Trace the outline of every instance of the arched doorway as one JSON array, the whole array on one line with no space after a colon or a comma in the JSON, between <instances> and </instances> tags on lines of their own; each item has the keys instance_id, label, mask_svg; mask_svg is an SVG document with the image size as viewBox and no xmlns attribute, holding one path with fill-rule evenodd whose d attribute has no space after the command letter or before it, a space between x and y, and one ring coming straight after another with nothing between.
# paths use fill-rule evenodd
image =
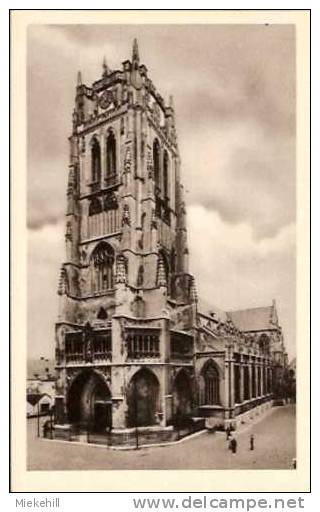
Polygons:
<instances>
[{"instance_id":1,"label":"arched doorway","mask_svg":"<svg viewBox=\"0 0 320 512\"><path fill-rule=\"evenodd\" d=\"M132 378L129 386L128 395L128 419L127 421L128 427L141 426L148 426L156 424L158 421L157 414L159 411L159 382L155 375L149 370L145 369L141 369Z\"/></svg>"},{"instance_id":2,"label":"arched doorway","mask_svg":"<svg viewBox=\"0 0 320 512\"><path fill-rule=\"evenodd\" d=\"M175 378L173 388L173 413L174 417L187 417L191 415L192 411L192 388L191 381L189 375L185 371L181 370Z\"/></svg>"},{"instance_id":3,"label":"arched doorway","mask_svg":"<svg viewBox=\"0 0 320 512\"><path fill-rule=\"evenodd\" d=\"M68 396L68 410L70 423L78 425L81 428L89 428L96 431L104 431L110 429L112 425L112 406L110 389L102 376L93 371L84 371L74 381L71 386Z\"/></svg>"}]
</instances>

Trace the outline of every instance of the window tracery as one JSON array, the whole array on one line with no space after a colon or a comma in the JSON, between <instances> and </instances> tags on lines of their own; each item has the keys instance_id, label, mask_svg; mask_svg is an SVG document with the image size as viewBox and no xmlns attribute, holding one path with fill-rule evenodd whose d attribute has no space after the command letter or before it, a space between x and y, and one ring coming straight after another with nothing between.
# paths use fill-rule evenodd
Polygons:
<instances>
[{"instance_id":1,"label":"window tracery","mask_svg":"<svg viewBox=\"0 0 320 512\"><path fill-rule=\"evenodd\" d=\"M113 289L114 285L114 252L112 248L106 243L102 243L97 246L93 253L91 257L92 279L92 292L100 292L108 290Z\"/></svg>"}]
</instances>

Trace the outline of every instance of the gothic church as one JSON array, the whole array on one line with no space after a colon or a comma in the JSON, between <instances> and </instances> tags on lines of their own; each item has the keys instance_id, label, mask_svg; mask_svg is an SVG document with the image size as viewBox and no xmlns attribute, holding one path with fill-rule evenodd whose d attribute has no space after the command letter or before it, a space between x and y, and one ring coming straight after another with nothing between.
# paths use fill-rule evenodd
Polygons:
<instances>
[{"instance_id":1,"label":"gothic church","mask_svg":"<svg viewBox=\"0 0 320 512\"><path fill-rule=\"evenodd\" d=\"M204 309L197 297L195 278L189 271L186 213L172 97L167 105L149 77L146 66L140 63L138 45L134 40L131 60L124 61L120 70L111 70L104 61L102 76L90 86L85 85L78 73L70 148L66 222L66 259L61 268L59 284L59 317L56 323L56 368L57 374L54 437L64 439L87 430L107 436L110 444L132 444L138 431L144 443L175 439L177 423L192 431L206 427L224 428L252 418L281 395L287 356L275 304L263 308L223 313Z\"/></svg>"}]
</instances>

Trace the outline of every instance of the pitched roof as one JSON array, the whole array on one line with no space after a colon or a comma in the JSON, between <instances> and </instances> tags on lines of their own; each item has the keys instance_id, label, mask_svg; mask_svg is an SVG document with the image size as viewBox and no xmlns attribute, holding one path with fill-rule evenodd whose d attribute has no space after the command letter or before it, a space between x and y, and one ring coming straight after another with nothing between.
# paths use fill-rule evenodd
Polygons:
<instances>
[{"instance_id":1,"label":"pitched roof","mask_svg":"<svg viewBox=\"0 0 320 512\"><path fill-rule=\"evenodd\" d=\"M260 307L242 310L231 311L227 313L230 318L238 330L245 332L252 331L259 331L264 330L275 329L276 325L276 316L275 311L273 305L265 307Z\"/></svg>"},{"instance_id":2,"label":"pitched roof","mask_svg":"<svg viewBox=\"0 0 320 512\"><path fill-rule=\"evenodd\" d=\"M223 322L227 321L227 316L225 311L222 310L214 305L199 297L198 302L198 310L200 314L211 315L212 311L215 315L215 318Z\"/></svg>"},{"instance_id":3,"label":"pitched roof","mask_svg":"<svg viewBox=\"0 0 320 512\"><path fill-rule=\"evenodd\" d=\"M198 308L198 312L210 316L213 311L215 319L226 323L229 317L237 329L243 332L268 330L275 329L278 324L278 320L275 300L270 306L251 308L240 310L228 311L226 312L209 303L199 297Z\"/></svg>"},{"instance_id":4,"label":"pitched roof","mask_svg":"<svg viewBox=\"0 0 320 512\"><path fill-rule=\"evenodd\" d=\"M29 393L31 394L27 394L27 402L34 406L35 405L45 396L49 397L50 398L48 394L44 393L40 394L38 393Z\"/></svg>"}]
</instances>

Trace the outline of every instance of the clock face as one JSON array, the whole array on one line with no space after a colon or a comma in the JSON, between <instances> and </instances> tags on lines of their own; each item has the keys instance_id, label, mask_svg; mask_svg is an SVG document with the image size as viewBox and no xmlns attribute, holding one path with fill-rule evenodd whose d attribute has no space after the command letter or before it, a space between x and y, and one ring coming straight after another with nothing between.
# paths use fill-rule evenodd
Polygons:
<instances>
[{"instance_id":1,"label":"clock face","mask_svg":"<svg viewBox=\"0 0 320 512\"><path fill-rule=\"evenodd\" d=\"M111 90L107 90L103 92L99 98L99 106L104 109L108 108L108 107L114 100L113 93Z\"/></svg>"}]
</instances>

